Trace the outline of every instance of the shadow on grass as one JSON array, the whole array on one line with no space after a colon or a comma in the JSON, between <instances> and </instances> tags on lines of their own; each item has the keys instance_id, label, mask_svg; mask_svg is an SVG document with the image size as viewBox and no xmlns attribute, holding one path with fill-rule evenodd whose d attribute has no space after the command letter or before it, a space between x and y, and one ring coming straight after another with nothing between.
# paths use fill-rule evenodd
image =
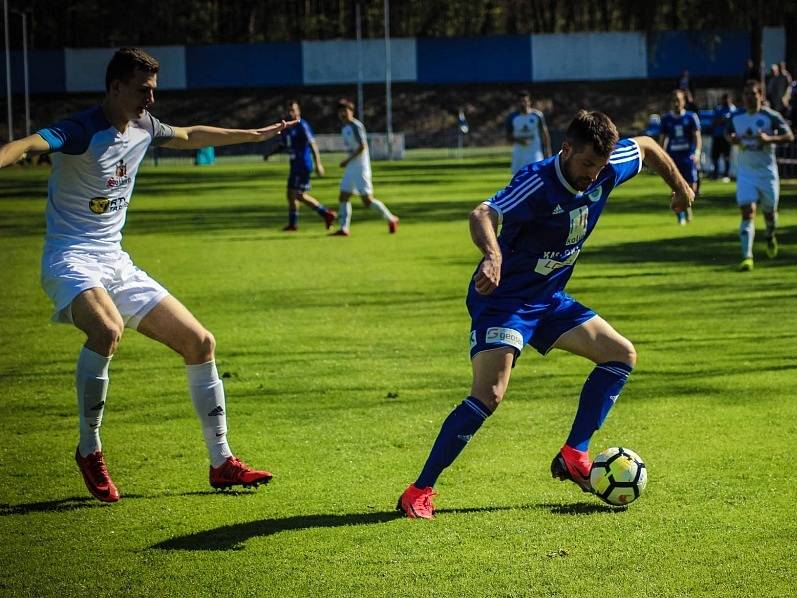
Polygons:
<instances>
[{"instance_id":1,"label":"shadow on grass","mask_svg":"<svg viewBox=\"0 0 797 598\"><path fill-rule=\"evenodd\" d=\"M0 503L0 516L19 515L24 515L32 513L54 513L65 512L84 509L109 507L111 503L104 503L92 497L86 496L78 497L74 496L56 500L14 504ZM125 495L124 498L142 498L137 495Z\"/></svg>"},{"instance_id":2,"label":"shadow on grass","mask_svg":"<svg viewBox=\"0 0 797 598\"><path fill-rule=\"evenodd\" d=\"M323 528L369 525L385 523L403 518L403 514L396 511L381 511L368 513L303 515L274 519L265 519L220 527L170 539L154 544L149 548L161 550L241 550L246 541L253 538L270 536L281 532ZM619 510L602 504L582 502L568 505L556 504L547 504L450 509L438 509L436 515L449 515L531 509L548 509L552 514L587 515L598 513L615 512Z\"/></svg>"}]
</instances>

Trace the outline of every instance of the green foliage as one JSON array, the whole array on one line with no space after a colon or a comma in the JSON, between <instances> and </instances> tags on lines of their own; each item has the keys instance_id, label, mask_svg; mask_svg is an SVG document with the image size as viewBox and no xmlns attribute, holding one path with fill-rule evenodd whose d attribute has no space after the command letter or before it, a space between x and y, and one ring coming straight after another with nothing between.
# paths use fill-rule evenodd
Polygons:
<instances>
[{"instance_id":1,"label":"green foliage","mask_svg":"<svg viewBox=\"0 0 797 598\"><path fill-rule=\"evenodd\" d=\"M5 284L0 297L0 378L3 382L0 457L0 593L5 595L552 596L784 596L794 593L793 449L797 412L793 389L797 335L797 228L793 208L797 187L784 184L780 259L767 262L760 242L755 272L736 273L738 216L731 184L706 183L691 226L677 227L662 183L644 174L617 191L576 268L569 290L635 342L639 365L593 449L622 444L640 452L651 477L645 495L625 511L612 509L569 484L551 481L547 465L566 436L589 363L556 351L544 359L529 349L518 362L506 401L439 481L439 517L433 522L401 520L392 513L396 498L417 473L445 415L469 392L468 319L462 300L478 255L468 239L467 213L508 179L508 157L449 160L427 155L375 167L376 192L403 220L395 237L372 213L355 204L351 239L328 238L316 214L303 210L298 234L283 234L285 164L271 163L142 169L132 202L125 246L138 264L166 285L215 334L228 397L230 441L242 458L277 474L273 483L254 492L216 494L207 486L206 456L177 355L128 330L113 361L103 435L109 466L124 498L110 507L89 498L72 460L77 433L72 371L82 338L72 327L47 324L50 306L38 286L46 171L11 169L0 172L0 253ZM314 181L314 195L334 206L339 169L331 167L328 178Z\"/></svg>"},{"instance_id":2,"label":"green foliage","mask_svg":"<svg viewBox=\"0 0 797 598\"><path fill-rule=\"evenodd\" d=\"M9 0L11 8L30 11L33 48L98 47L131 44L137 45L277 42L355 37L355 15L357 0L173 0L155 3L142 0L71 0L65 3L46 0ZM564 1L540 0L394 0L390 4L391 34L396 37L439 37L619 30L626 31L644 31L681 28L700 30L715 28L748 29L752 17L764 26L784 26L784 19L797 17L795 3L763 2L756 0L670 0L663 2L641 2L634 0ZM382 37L384 33L384 0L361 0L363 37Z\"/></svg>"}]
</instances>

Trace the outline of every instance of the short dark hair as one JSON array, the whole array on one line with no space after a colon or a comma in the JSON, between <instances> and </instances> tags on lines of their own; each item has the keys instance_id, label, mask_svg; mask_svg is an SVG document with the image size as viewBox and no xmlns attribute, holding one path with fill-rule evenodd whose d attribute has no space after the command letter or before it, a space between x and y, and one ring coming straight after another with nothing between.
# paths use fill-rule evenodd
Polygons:
<instances>
[{"instance_id":1,"label":"short dark hair","mask_svg":"<svg viewBox=\"0 0 797 598\"><path fill-rule=\"evenodd\" d=\"M110 90L111 82L116 80L127 82L134 76L134 71L139 70L151 74L157 74L159 70L159 61L140 48L125 47L118 50L114 55L108 65L106 71L106 91Z\"/></svg>"},{"instance_id":2,"label":"short dark hair","mask_svg":"<svg viewBox=\"0 0 797 598\"><path fill-rule=\"evenodd\" d=\"M531 99L531 94L526 90L522 90L517 93L517 95L518 99L522 99L527 97Z\"/></svg>"},{"instance_id":3,"label":"short dark hair","mask_svg":"<svg viewBox=\"0 0 797 598\"><path fill-rule=\"evenodd\" d=\"M346 98L341 98L338 102L337 106L339 110L345 108L354 111L355 109L354 105L352 101Z\"/></svg>"},{"instance_id":4,"label":"short dark hair","mask_svg":"<svg viewBox=\"0 0 797 598\"><path fill-rule=\"evenodd\" d=\"M597 154L604 157L611 154L620 136L614 124L607 115L597 111L589 112L583 109L578 112L568 128L566 134L567 141L577 150L587 144L591 145Z\"/></svg>"}]
</instances>

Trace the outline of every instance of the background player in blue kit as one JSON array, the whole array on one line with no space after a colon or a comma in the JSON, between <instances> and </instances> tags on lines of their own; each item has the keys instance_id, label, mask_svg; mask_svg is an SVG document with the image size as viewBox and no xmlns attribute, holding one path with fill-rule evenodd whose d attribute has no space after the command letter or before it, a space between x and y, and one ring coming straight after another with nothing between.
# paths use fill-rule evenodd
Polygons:
<instances>
[{"instance_id":1,"label":"background player in blue kit","mask_svg":"<svg viewBox=\"0 0 797 598\"><path fill-rule=\"evenodd\" d=\"M15 163L27 152L52 152L52 169L45 212L47 228L41 266L41 283L54 305L53 321L74 325L87 335L75 370L80 440L74 456L89 492L103 502L117 502L120 496L106 465L99 434L107 398L110 362L125 328L136 330L178 352L185 362L190 396L201 426L210 460L209 483L217 489L238 485L254 486L271 480L270 472L253 469L235 457L228 444L224 389L215 364L215 339L187 308L145 272L137 268L121 245L122 231L139 167L151 143L179 150L264 141L297 123L284 121L258 129L228 129L206 126L175 127L161 123L148 110L154 103L159 62L141 49L123 48L115 53L106 70L106 96L101 104L0 148L0 167ZM201 274L201 259L196 270Z\"/></svg>"},{"instance_id":2,"label":"background player in blue kit","mask_svg":"<svg viewBox=\"0 0 797 598\"><path fill-rule=\"evenodd\" d=\"M697 113L686 110L686 92L679 88L671 93L671 105L672 111L662 117L661 124L660 142L675 163L684 179L689 183L696 194L698 190L698 170L702 148L702 141L700 123ZM684 225L692 219L691 207L677 214L678 223Z\"/></svg>"},{"instance_id":3,"label":"background player in blue kit","mask_svg":"<svg viewBox=\"0 0 797 598\"><path fill-rule=\"evenodd\" d=\"M711 158L713 165L712 179L718 179L720 175L720 159L723 159L723 171L722 178L723 182L729 182L730 170L730 166L731 146L725 136L727 123L731 115L737 110L732 101L730 94L726 93L722 95L721 102L714 108L713 115L713 119L711 124L712 134Z\"/></svg>"},{"instance_id":4,"label":"background player in blue kit","mask_svg":"<svg viewBox=\"0 0 797 598\"><path fill-rule=\"evenodd\" d=\"M282 144L288 152L290 161L290 169L287 184L287 198L289 209L289 222L282 230L287 231L298 231L298 211L300 202L312 208L324 221L328 230L336 217L335 212L327 208L307 193L311 189L310 178L314 165L317 176L323 177L325 172L317 145L311 128L308 122L301 117L301 111L299 103L295 100L290 100L287 105L290 121L298 121L298 125L280 132Z\"/></svg>"},{"instance_id":5,"label":"background player in blue kit","mask_svg":"<svg viewBox=\"0 0 797 598\"><path fill-rule=\"evenodd\" d=\"M605 114L581 110L570 125L559 154L523 168L507 186L470 213L471 239L484 255L469 286L467 304L472 320L470 347L473 375L470 395L446 418L418 479L405 490L396 506L409 517L433 518L433 487L441 472L452 463L487 418L495 411L504 396L514 363L527 343L544 355L554 347L592 360L596 365L583 386L576 415L569 436L550 466L553 477L572 481L585 491L590 491L589 474L591 464L588 452L589 442L616 401L637 360L634 346L598 315L563 292L581 248L595 226L612 189L639 173L643 160L673 189L671 207L676 211L684 211L694 199L694 192L665 152L649 137L619 140L615 126ZM495 233L502 224L500 236Z\"/></svg>"}]
</instances>

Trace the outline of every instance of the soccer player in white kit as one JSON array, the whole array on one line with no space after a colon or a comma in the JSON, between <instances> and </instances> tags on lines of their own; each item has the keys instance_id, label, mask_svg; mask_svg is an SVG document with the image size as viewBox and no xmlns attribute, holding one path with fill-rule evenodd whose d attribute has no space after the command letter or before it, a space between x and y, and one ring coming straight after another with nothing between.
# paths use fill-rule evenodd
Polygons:
<instances>
[{"instance_id":1,"label":"soccer player in white kit","mask_svg":"<svg viewBox=\"0 0 797 598\"><path fill-rule=\"evenodd\" d=\"M742 93L745 110L732 114L728 120L726 135L730 143L739 146L737 166L737 184L736 199L741 211L740 238L742 254L742 260L739 266L739 271L750 271L754 268L753 251L756 207L759 202L763 210L766 225L767 257L774 258L779 254L776 234L779 193L779 177L774 144L794 141L794 134L780 113L763 105L763 96L760 81L748 80Z\"/></svg>"},{"instance_id":2,"label":"soccer player in white kit","mask_svg":"<svg viewBox=\"0 0 797 598\"><path fill-rule=\"evenodd\" d=\"M153 105L159 62L141 49L124 48L115 53L106 71L106 97L99 105L0 148L0 167L15 163L28 152L53 154L46 209L47 230L41 269L42 286L54 303L53 321L73 324L88 336L77 361L76 382L80 436L75 458L89 492L103 502L117 502L120 495L105 465L99 433L107 396L110 363L125 327L133 329L177 351L185 361L191 399L200 421L210 458L209 482L216 489L236 485L253 486L270 481L270 472L252 469L233 455L228 444L223 385L215 366L215 339L188 310L160 284L135 266L121 245L122 232L138 169L150 143L180 150L267 140L296 122L282 122L258 129L244 130L200 126L176 127L161 123L147 111Z\"/></svg>"},{"instance_id":3,"label":"soccer player in white kit","mask_svg":"<svg viewBox=\"0 0 797 598\"><path fill-rule=\"evenodd\" d=\"M341 133L348 157L341 162L340 166L345 169L340 185L339 206L339 229L331 235L336 236L350 236L351 206L350 199L352 194L358 194L365 206L375 210L388 222L388 229L391 234L397 231L399 218L392 214L382 201L374 198L370 162L366 132L364 125L358 120L354 118L354 104L346 99L341 99L338 103L338 116L342 123Z\"/></svg>"},{"instance_id":4,"label":"soccer player in white kit","mask_svg":"<svg viewBox=\"0 0 797 598\"><path fill-rule=\"evenodd\" d=\"M506 121L506 129L507 139L512 145L512 158L511 171L513 176L525 165L540 161L552 155L550 136L542 112L532 108L531 95L525 91L519 93L519 99L520 109L510 114Z\"/></svg>"}]
</instances>

